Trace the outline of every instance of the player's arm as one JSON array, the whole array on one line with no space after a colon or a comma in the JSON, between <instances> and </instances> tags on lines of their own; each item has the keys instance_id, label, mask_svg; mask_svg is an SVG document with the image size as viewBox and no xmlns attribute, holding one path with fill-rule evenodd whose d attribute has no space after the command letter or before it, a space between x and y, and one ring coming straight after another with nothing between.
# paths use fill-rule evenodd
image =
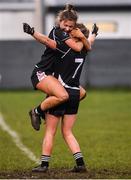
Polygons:
<instances>
[{"instance_id":1,"label":"player's arm","mask_svg":"<svg viewBox=\"0 0 131 180\"><path fill-rule=\"evenodd\" d=\"M83 44L81 42L77 42L74 40L70 38L71 39L66 40L65 43L72 49L77 52L80 52L83 48Z\"/></svg>"},{"instance_id":2,"label":"player's arm","mask_svg":"<svg viewBox=\"0 0 131 180\"><path fill-rule=\"evenodd\" d=\"M99 29L97 25L96 24L95 22L94 25L93 25L91 34L89 36L88 41L89 41L91 45L93 45L97 35L98 35L98 31Z\"/></svg>"},{"instance_id":3,"label":"player's arm","mask_svg":"<svg viewBox=\"0 0 131 180\"><path fill-rule=\"evenodd\" d=\"M81 31L79 28L75 28L77 29L72 30L71 35L73 37L75 37L81 40L86 50L91 50L91 43L90 42Z\"/></svg>"},{"instance_id":4,"label":"player's arm","mask_svg":"<svg viewBox=\"0 0 131 180\"><path fill-rule=\"evenodd\" d=\"M91 46L94 44L96 37L96 35L94 34L90 34L88 40L89 41Z\"/></svg>"},{"instance_id":5,"label":"player's arm","mask_svg":"<svg viewBox=\"0 0 131 180\"><path fill-rule=\"evenodd\" d=\"M32 35L36 40L45 45L53 49L56 49L56 41L55 41L51 39L47 36L36 31L35 31L33 35Z\"/></svg>"},{"instance_id":6,"label":"player's arm","mask_svg":"<svg viewBox=\"0 0 131 180\"><path fill-rule=\"evenodd\" d=\"M93 45L97 35L98 35L98 31L99 29L97 25L95 23L92 28L92 31L87 40L87 38L86 38L79 28L77 28L73 30L72 30L71 34L74 38L75 37L79 38L82 42L86 50L91 50L92 45Z\"/></svg>"},{"instance_id":7,"label":"player's arm","mask_svg":"<svg viewBox=\"0 0 131 180\"><path fill-rule=\"evenodd\" d=\"M69 33L63 31L62 29L58 28L57 28L54 33L55 37L55 38L60 42L58 43L63 42L69 47L75 51L80 52L82 50L83 46L81 43L77 43L74 39L71 38Z\"/></svg>"},{"instance_id":8,"label":"player's arm","mask_svg":"<svg viewBox=\"0 0 131 180\"><path fill-rule=\"evenodd\" d=\"M49 37L44 35L40 33L35 31L33 27L30 27L27 23L23 23L23 28L24 32L31 35L38 41L49 47L53 49L56 49L57 48L57 44L55 40L50 39ZM70 38L68 39L66 39L65 42L69 47L76 51L80 52L82 48L83 48L81 43L77 43L73 40Z\"/></svg>"},{"instance_id":9,"label":"player's arm","mask_svg":"<svg viewBox=\"0 0 131 180\"><path fill-rule=\"evenodd\" d=\"M23 28L24 32L33 36L36 40L45 45L53 49L56 49L56 41L55 41L51 39L47 36L40 33L34 30L34 28L29 26L27 23L23 23Z\"/></svg>"},{"instance_id":10,"label":"player's arm","mask_svg":"<svg viewBox=\"0 0 131 180\"><path fill-rule=\"evenodd\" d=\"M38 41L53 49L56 49L57 47L57 42L56 41L49 38L49 37L35 31L33 35L34 38ZM69 39L64 42L69 46L69 47L75 51L80 52L82 50L83 46L84 45L80 42L76 42L76 41L72 39Z\"/></svg>"},{"instance_id":11,"label":"player's arm","mask_svg":"<svg viewBox=\"0 0 131 180\"><path fill-rule=\"evenodd\" d=\"M87 51L91 50L91 44L89 40L84 36L81 38L81 40L84 46Z\"/></svg>"}]
</instances>

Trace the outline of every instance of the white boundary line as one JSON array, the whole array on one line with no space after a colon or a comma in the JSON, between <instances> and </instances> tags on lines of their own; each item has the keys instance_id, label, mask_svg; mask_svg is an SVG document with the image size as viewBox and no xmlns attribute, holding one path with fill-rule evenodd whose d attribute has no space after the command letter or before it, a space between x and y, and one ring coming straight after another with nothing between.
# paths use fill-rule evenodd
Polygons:
<instances>
[{"instance_id":1,"label":"white boundary line","mask_svg":"<svg viewBox=\"0 0 131 180\"><path fill-rule=\"evenodd\" d=\"M37 163L39 163L39 159L36 158L36 157L31 150L24 145L21 141L18 134L8 126L4 120L3 116L0 114L0 126L3 131L5 131L11 136L12 140L19 149L23 152L24 152L27 157L31 160Z\"/></svg>"}]
</instances>

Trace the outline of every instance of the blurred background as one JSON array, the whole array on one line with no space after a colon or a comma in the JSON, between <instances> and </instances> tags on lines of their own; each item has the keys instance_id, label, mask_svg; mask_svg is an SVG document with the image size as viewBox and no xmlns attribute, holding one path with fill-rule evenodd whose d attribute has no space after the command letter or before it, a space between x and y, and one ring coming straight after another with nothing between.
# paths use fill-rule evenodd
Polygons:
<instances>
[{"instance_id":1,"label":"blurred background","mask_svg":"<svg viewBox=\"0 0 131 180\"><path fill-rule=\"evenodd\" d=\"M94 22L99 26L99 34L91 52L87 55L87 61L85 62L81 78L81 83L84 87L99 88L109 88L120 87L124 88L131 87L131 0L74 0L70 1L62 0L0 0L0 90L11 89L31 89L32 87L30 79L30 76L35 64L39 61L41 56L44 51L45 46L37 42L30 36L24 33L23 32L22 23L26 22L35 27L36 30L47 35L50 31L55 23L55 19L58 11L64 8L65 3L72 3L78 12L79 16L79 22L83 22L90 30Z\"/></svg>"}]
</instances>

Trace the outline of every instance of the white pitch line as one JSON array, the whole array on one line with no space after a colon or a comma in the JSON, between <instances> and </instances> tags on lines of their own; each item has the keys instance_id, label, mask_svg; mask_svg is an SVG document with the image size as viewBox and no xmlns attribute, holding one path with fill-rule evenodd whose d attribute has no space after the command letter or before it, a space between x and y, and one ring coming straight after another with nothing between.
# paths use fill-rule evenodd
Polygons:
<instances>
[{"instance_id":1,"label":"white pitch line","mask_svg":"<svg viewBox=\"0 0 131 180\"><path fill-rule=\"evenodd\" d=\"M29 159L37 163L39 163L39 159L36 158L36 157L31 150L24 145L21 141L18 134L9 127L4 120L4 119L0 113L0 126L2 130L7 132L9 134L16 145L22 152L24 152Z\"/></svg>"}]
</instances>

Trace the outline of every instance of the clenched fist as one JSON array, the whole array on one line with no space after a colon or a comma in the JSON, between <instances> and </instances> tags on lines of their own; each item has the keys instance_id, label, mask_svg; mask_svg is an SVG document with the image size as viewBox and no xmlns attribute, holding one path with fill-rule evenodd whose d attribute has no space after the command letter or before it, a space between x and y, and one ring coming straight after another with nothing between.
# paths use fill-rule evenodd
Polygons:
<instances>
[{"instance_id":1,"label":"clenched fist","mask_svg":"<svg viewBox=\"0 0 131 180\"><path fill-rule=\"evenodd\" d=\"M98 35L98 31L99 29L97 25L96 24L95 22L92 28L92 34L95 34L97 36Z\"/></svg>"},{"instance_id":2,"label":"clenched fist","mask_svg":"<svg viewBox=\"0 0 131 180\"><path fill-rule=\"evenodd\" d=\"M28 34L33 35L35 31L34 32L34 27L30 27L30 25L26 23L23 23L23 31Z\"/></svg>"}]
</instances>

